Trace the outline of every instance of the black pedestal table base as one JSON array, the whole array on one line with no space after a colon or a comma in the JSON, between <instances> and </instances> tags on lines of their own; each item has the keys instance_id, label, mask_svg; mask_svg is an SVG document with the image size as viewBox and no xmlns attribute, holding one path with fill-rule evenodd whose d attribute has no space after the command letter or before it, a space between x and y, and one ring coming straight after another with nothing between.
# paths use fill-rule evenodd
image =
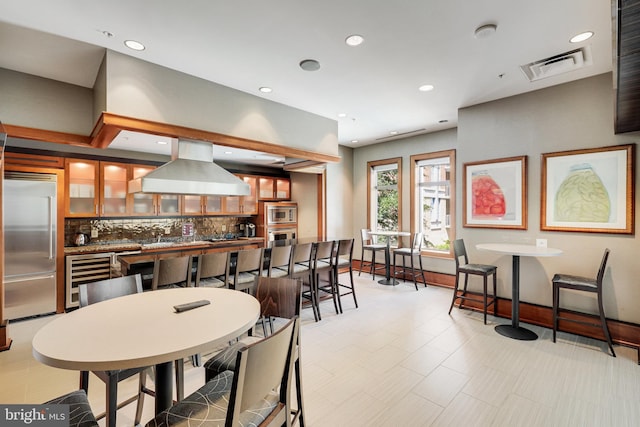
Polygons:
<instances>
[{"instance_id":1,"label":"black pedestal table base","mask_svg":"<svg viewBox=\"0 0 640 427\"><path fill-rule=\"evenodd\" d=\"M532 341L538 338L537 334L532 331L522 327L515 327L511 325L499 325L495 327L495 331L501 335L511 338L519 340L528 341Z\"/></svg>"}]
</instances>

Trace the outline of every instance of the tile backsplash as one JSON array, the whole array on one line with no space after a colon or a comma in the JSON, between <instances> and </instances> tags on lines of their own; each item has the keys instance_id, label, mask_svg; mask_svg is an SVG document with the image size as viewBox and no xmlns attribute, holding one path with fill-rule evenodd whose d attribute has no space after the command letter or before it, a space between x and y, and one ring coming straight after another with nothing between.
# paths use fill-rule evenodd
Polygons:
<instances>
[{"instance_id":1,"label":"tile backsplash","mask_svg":"<svg viewBox=\"0 0 640 427\"><path fill-rule=\"evenodd\" d=\"M165 218L145 218L99 219L81 219L69 218L65 220L65 246L73 246L74 235L79 232L84 233L90 236L97 231L97 237L89 239L91 243L114 243L133 242L146 243L156 240L159 235L163 241L179 241L183 239L182 232L182 226L186 223L192 223L195 234L195 240L199 240L224 236L229 233L235 236L244 234L240 226L255 221L251 218L243 217L167 217Z\"/></svg>"}]
</instances>

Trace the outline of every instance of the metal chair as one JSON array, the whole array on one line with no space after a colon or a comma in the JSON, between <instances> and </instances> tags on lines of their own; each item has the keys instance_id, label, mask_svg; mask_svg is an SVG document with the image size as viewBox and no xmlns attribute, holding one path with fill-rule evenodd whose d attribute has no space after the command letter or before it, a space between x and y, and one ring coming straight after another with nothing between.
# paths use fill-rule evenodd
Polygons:
<instances>
[{"instance_id":1,"label":"metal chair","mask_svg":"<svg viewBox=\"0 0 640 427\"><path fill-rule=\"evenodd\" d=\"M427 285L422 264L421 249L423 242L423 232L416 232L411 247L394 249L392 254L393 260L394 277L401 276L404 280L408 275L413 279L414 285L417 291L418 287L416 277L420 275L426 288ZM396 266L397 255L402 257L402 269L398 269ZM419 273L417 273L414 264L414 258L417 257L419 262ZM407 256L410 260L410 270L407 269L406 264L406 260Z\"/></svg>"},{"instance_id":2,"label":"metal chair","mask_svg":"<svg viewBox=\"0 0 640 427\"><path fill-rule=\"evenodd\" d=\"M145 393L153 395L151 391L146 388L146 376L148 368L144 367L112 371L92 371L95 375L106 384L106 405L105 414L101 414L96 418L100 419L106 415L106 426L111 427L116 426L116 414L117 410L137 400L137 405L134 423L139 424L141 419ZM123 296L143 292L141 274L126 276L78 285L79 299L79 304L81 308L91 304ZM117 387L119 382L135 375L139 375L139 385L137 394L118 404L117 399ZM80 388L87 393L89 382L89 376L87 371L81 371L80 376Z\"/></svg>"},{"instance_id":3,"label":"metal chair","mask_svg":"<svg viewBox=\"0 0 640 427\"><path fill-rule=\"evenodd\" d=\"M363 268L369 267L369 273L373 275L373 279L375 280L375 271L385 269L385 267L380 267L376 268L376 264L375 259L377 252L381 252L384 254L386 250L386 245L380 244L375 243L369 229L361 229L361 245L362 245L360 266L358 275L360 276ZM369 262L365 261L365 252L371 252L371 261Z\"/></svg>"},{"instance_id":4,"label":"metal chair","mask_svg":"<svg viewBox=\"0 0 640 427\"><path fill-rule=\"evenodd\" d=\"M484 318L484 324L487 323L487 307L493 304L494 316L496 315L497 287L497 267L493 265L479 264L470 264L468 258L463 239L458 239L454 241L454 251L456 267L456 278L453 296L449 312L450 315L456 299L460 300L459 308L462 308L463 302L466 300L478 302L482 303ZM467 296L467 288L469 275L477 275L483 277L483 291L482 298L475 296ZM488 276L493 275L493 293L490 302L488 301L487 286ZM465 274L464 287L462 291L459 290L460 275ZM460 261L461 257L463 260L462 264Z\"/></svg>"},{"instance_id":5,"label":"metal chair","mask_svg":"<svg viewBox=\"0 0 640 427\"><path fill-rule=\"evenodd\" d=\"M616 357L611 337L606 320L603 307L602 290L603 279L610 251L607 247L604 252L596 278L591 278L565 274L555 274L552 279L553 287L553 342L556 343L556 332L558 328L558 320L569 321L595 327L600 327L613 357ZM596 294L600 323L587 322L573 318L560 316L560 289L568 289L592 293Z\"/></svg>"}]
</instances>

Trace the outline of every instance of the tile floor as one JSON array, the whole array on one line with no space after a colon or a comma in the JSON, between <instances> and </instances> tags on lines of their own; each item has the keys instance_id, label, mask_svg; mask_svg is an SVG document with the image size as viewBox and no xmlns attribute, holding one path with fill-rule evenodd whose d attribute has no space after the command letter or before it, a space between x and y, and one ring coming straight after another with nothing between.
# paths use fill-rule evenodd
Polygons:
<instances>
[{"instance_id":1,"label":"tile floor","mask_svg":"<svg viewBox=\"0 0 640 427\"><path fill-rule=\"evenodd\" d=\"M303 310L302 345L303 383L308 425L312 427L367 426L640 426L640 371L634 350L616 345L617 358L610 357L601 342L561 333L557 344L552 344L550 330L531 326L541 337L536 341L524 342L509 339L496 334L492 326L507 321L490 317L490 324L484 326L481 314L455 308L450 317L447 313L452 291L432 286L415 291L413 284L403 283L395 287L381 286L364 274L356 279L360 308L356 310L349 296L343 299L344 314L336 315L330 302L322 303L323 321L315 323L310 310ZM30 339L37 329L54 317L13 323L9 328L14 342L11 350L0 354L0 403L39 403L77 388L78 372L50 368L35 361L31 355ZM89 397L95 413L104 410L104 385L92 377ZM187 364L185 388L189 393L204 382L203 370ZM133 425L134 404L118 412L118 426ZM127 380L119 386L123 394L135 391L136 380ZM154 401L147 397L143 422L152 417Z\"/></svg>"}]
</instances>

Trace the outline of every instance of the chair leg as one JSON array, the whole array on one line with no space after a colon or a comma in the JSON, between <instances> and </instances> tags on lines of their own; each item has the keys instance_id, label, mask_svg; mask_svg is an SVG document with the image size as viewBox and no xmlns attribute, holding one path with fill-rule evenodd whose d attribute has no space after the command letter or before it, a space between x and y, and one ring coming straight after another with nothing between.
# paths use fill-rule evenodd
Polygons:
<instances>
[{"instance_id":1,"label":"chair leg","mask_svg":"<svg viewBox=\"0 0 640 427\"><path fill-rule=\"evenodd\" d=\"M459 274L460 273L456 272L456 279L454 285L454 289L452 301L450 307L448 314L450 314L454 305L455 301L457 298L458 289L459 279Z\"/></svg>"},{"instance_id":2,"label":"chair leg","mask_svg":"<svg viewBox=\"0 0 640 427\"><path fill-rule=\"evenodd\" d=\"M351 264L349 268L349 272L351 287L351 293L353 297L354 301L355 307L358 308L358 304L356 294L354 282L353 277L353 271L351 266Z\"/></svg>"},{"instance_id":3,"label":"chair leg","mask_svg":"<svg viewBox=\"0 0 640 427\"><path fill-rule=\"evenodd\" d=\"M360 264L358 274L359 277L361 274L362 268L365 262L364 257L364 249L362 249L361 253Z\"/></svg>"},{"instance_id":4,"label":"chair leg","mask_svg":"<svg viewBox=\"0 0 640 427\"><path fill-rule=\"evenodd\" d=\"M411 273L412 271L413 280L416 291L418 291L418 287L416 277L416 275L414 263L414 257L412 253L410 257L411 265Z\"/></svg>"},{"instance_id":5,"label":"chair leg","mask_svg":"<svg viewBox=\"0 0 640 427\"><path fill-rule=\"evenodd\" d=\"M139 425L141 421L145 395L146 385L147 369L139 373L139 387L137 404L136 409L135 417L134 421L135 425Z\"/></svg>"},{"instance_id":6,"label":"chair leg","mask_svg":"<svg viewBox=\"0 0 640 427\"><path fill-rule=\"evenodd\" d=\"M305 424L304 419L304 407L302 390L302 386L301 365L299 356L294 365L295 373L297 405L298 405L297 414L299 425L300 427L304 427ZM295 422L295 416L294 419Z\"/></svg>"},{"instance_id":7,"label":"chair leg","mask_svg":"<svg viewBox=\"0 0 640 427\"><path fill-rule=\"evenodd\" d=\"M602 300L598 294L599 314L602 326L603 331L610 350L613 357L616 357L615 351L614 351L611 338L606 320L604 313L603 305Z\"/></svg>"},{"instance_id":8,"label":"chair leg","mask_svg":"<svg viewBox=\"0 0 640 427\"><path fill-rule=\"evenodd\" d=\"M485 274L483 277L483 305L484 323L486 326L487 322L487 282L488 276Z\"/></svg>"},{"instance_id":9,"label":"chair leg","mask_svg":"<svg viewBox=\"0 0 640 427\"><path fill-rule=\"evenodd\" d=\"M372 258L370 266L370 274L372 274L373 278L374 282L375 280L375 273L376 269L375 266L376 266L375 262L375 258L376 250L372 251Z\"/></svg>"},{"instance_id":10,"label":"chair leg","mask_svg":"<svg viewBox=\"0 0 640 427\"><path fill-rule=\"evenodd\" d=\"M559 286L555 283L553 283L553 305L552 309L553 313L553 329L552 340L555 344L556 340L556 334L558 323L559 296Z\"/></svg>"},{"instance_id":11,"label":"chair leg","mask_svg":"<svg viewBox=\"0 0 640 427\"><path fill-rule=\"evenodd\" d=\"M427 287L427 284L426 279L424 275L424 271L422 263L422 258L420 254L418 256L420 271L421 276L425 287Z\"/></svg>"},{"instance_id":12,"label":"chair leg","mask_svg":"<svg viewBox=\"0 0 640 427\"><path fill-rule=\"evenodd\" d=\"M493 313L494 317L497 317L497 271L493 273Z\"/></svg>"}]
</instances>

